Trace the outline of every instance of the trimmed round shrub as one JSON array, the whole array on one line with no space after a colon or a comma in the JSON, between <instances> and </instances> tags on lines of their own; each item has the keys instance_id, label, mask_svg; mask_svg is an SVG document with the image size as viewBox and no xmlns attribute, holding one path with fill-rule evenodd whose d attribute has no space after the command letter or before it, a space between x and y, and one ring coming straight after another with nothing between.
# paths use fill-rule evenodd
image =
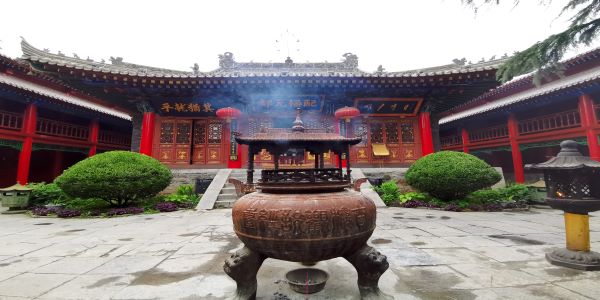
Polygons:
<instances>
[{"instance_id":1,"label":"trimmed round shrub","mask_svg":"<svg viewBox=\"0 0 600 300\"><path fill-rule=\"evenodd\" d=\"M500 174L492 167L482 160L472 155L460 152L448 151L442 151L422 157L418 160L410 167L405 176L407 183L421 191L429 193L430 195L443 200L461 199L467 195L477 190L489 187L498 182L501 178Z\"/></svg>"},{"instance_id":2,"label":"trimmed round shrub","mask_svg":"<svg viewBox=\"0 0 600 300\"><path fill-rule=\"evenodd\" d=\"M138 153L125 151L110 151L90 157L73 165L54 181L70 197L90 198L99 198L108 202L112 205L121 206L133 201L140 200L154 196L167 187L173 177L170 170L155 159Z\"/></svg>"}]
</instances>

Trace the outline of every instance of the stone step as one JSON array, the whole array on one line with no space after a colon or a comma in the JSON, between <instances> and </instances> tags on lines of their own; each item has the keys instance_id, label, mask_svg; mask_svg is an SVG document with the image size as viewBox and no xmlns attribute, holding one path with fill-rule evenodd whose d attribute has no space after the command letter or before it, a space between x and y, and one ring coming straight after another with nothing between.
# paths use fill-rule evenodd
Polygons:
<instances>
[{"instance_id":1,"label":"stone step","mask_svg":"<svg viewBox=\"0 0 600 300\"><path fill-rule=\"evenodd\" d=\"M235 194L219 194L217 198L217 203L218 201L227 200L234 200L234 201L238 199L237 195Z\"/></svg>"},{"instance_id":2,"label":"stone step","mask_svg":"<svg viewBox=\"0 0 600 300\"><path fill-rule=\"evenodd\" d=\"M215 202L214 208L229 208L233 207L233 206L236 201L237 200L232 200L230 201L219 201Z\"/></svg>"},{"instance_id":3,"label":"stone step","mask_svg":"<svg viewBox=\"0 0 600 300\"><path fill-rule=\"evenodd\" d=\"M233 187L225 187L222 189L221 190L220 194L235 194L236 192L235 187L231 186Z\"/></svg>"}]
</instances>

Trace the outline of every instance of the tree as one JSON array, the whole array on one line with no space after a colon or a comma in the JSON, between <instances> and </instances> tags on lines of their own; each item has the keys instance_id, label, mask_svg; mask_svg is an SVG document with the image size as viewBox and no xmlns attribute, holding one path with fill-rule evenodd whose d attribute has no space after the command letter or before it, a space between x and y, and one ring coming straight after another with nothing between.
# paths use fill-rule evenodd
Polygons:
<instances>
[{"instance_id":1,"label":"tree","mask_svg":"<svg viewBox=\"0 0 600 300\"><path fill-rule=\"evenodd\" d=\"M600 19L596 18L600 8L600 0L568 0L567 4L563 7L559 16L570 11L577 11L570 19L571 23L567 29L562 32L552 35L522 51L518 52L507 60L497 71L497 79L502 82L506 82L519 75L535 71L534 81L537 85L544 78L551 74L560 74L564 67L560 64L560 60L564 55L566 51L573 47L580 45L589 46L600 33ZM467 5L474 8L477 12L476 0L461 0ZM483 0L483 4L499 4L501 0ZM547 4L552 0L540 0L541 5ZM515 5L519 5L519 0L513 0Z\"/></svg>"}]
</instances>

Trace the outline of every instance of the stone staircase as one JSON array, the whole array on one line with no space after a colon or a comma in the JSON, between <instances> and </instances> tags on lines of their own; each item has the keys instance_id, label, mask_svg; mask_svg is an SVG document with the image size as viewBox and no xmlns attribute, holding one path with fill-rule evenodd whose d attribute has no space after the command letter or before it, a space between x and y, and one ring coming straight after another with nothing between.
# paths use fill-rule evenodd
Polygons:
<instances>
[{"instance_id":1,"label":"stone staircase","mask_svg":"<svg viewBox=\"0 0 600 300\"><path fill-rule=\"evenodd\" d=\"M214 208L231 208L238 198L239 198L236 193L234 185L228 182L223 186L220 192L215 203ZM233 169L228 178L233 178L241 181L246 183L247 169ZM254 181L258 180L260 175L260 171L255 169L254 174Z\"/></svg>"},{"instance_id":2,"label":"stone staircase","mask_svg":"<svg viewBox=\"0 0 600 300\"><path fill-rule=\"evenodd\" d=\"M170 184L161 194L167 194L174 193L180 185L185 184L189 184L194 185L197 178L208 180L212 180L218 172L218 169L173 169L171 170L173 178Z\"/></svg>"}]
</instances>

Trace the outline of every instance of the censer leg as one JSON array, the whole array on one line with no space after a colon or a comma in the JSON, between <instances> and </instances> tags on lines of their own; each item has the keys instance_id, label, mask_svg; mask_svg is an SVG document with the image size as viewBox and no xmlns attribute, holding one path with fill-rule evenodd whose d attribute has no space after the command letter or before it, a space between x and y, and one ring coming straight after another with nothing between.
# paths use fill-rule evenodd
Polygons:
<instances>
[{"instance_id":1,"label":"censer leg","mask_svg":"<svg viewBox=\"0 0 600 300\"><path fill-rule=\"evenodd\" d=\"M237 286L236 293L233 299L240 300L256 299L257 281L257 273L266 257L246 247L244 247L237 251L229 258L225 262L223 269L230 277L236 281Z\"/></svg>"},{"instance_id":2,"label":"censer leg","mask_svg":"<svg viewBox=\"0 0 600 300\"><path fill-rule=\"evenodd\" d=\"M378 286L378 282L380 277L389 267L386 256L382 254L375 249L367 245L365 245L356 252L344 258L354 266L358 274L358 285L362 299L391 299L391 297L381 292Z\"/></svg>"}]
</instances>

